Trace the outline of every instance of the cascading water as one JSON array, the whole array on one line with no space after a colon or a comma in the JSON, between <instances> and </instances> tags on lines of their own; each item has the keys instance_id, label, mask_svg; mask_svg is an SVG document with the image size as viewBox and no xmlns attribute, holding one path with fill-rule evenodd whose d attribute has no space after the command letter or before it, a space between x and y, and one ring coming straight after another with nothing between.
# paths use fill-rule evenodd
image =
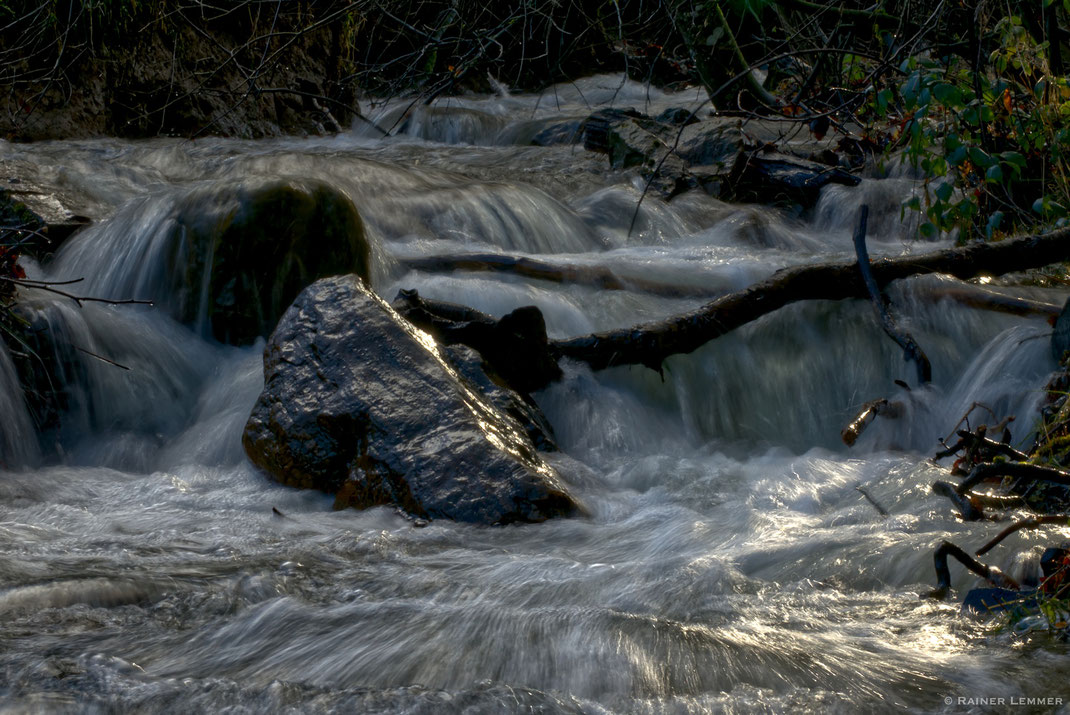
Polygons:
<instances>
[{"instance_id":1,"label":"cascading water","mask_svg":"<svg viewBox=\"0 0 1070 715\"><path fill-rule=\"evenodd\" d=\"M3 465L8 468L16 468L34 464L37 460L38 454L36 434L31 417L28 412L15 369L7 350L0 349L0 414L5 415L0 426L0 452L3 456Z\"/></svg>"},{"instance_id":2,"label":"cascading water","mask_svg":"<svg viewBox=\"0 0 1070 715\"><path fill-rule=\"evenodd\" d=\"M905 241L897 205L914 188L909 178L865 181L859 189L828 188L810 217L687 194L668 204L648 195L629 234L641 183L574 146L529 147L503 143L533 133L532 123L579 117L606 102L655 112L694 100L600 77L539 97L507 96L448 104L414 118L400 138L381 140L368 128L330 139L247 142L216 140L0 145L0 157L39 167L40 178L81 193L107 217L74 239L35 278L86 278L71 291L111 298L154 298L158 305L83 305L44 291L26 295L27 314L78 349L50 358L70 399L41 456L8 353L0 353L0 445L6 470L0 473L0 687L6 710L489 712L537 709L546 712L805 712L943 709L946 697L1065 697L1070 664L1064 644L1039 641L1022 648L954 606L917 598L933 584L931 550L941 539L980 544L991 527L959 523L928 485L944 472L926 459L974 400L1016 417L1014 438L1025 442L1051 361L1044 321L986 313L932 296L946 278L909 280L891 290L900 315L934 363L933 386L905 391L893 381L916 379L864 302L794 304L666 364L664 378L639 366L599 372L566 363L564 380L537 395L566 455L553 459L592 513L590 517L490 529L439 521L422 528L386 508L332 513L330 496L280 487L254 471L243 456L239 434L262 385L262 344L222 347L170 311L175 207L209 217L222 190L279 178L328 182L355 201L376 251L373 286L389 300L400 287L501 315L520 305L538 304L556 338L651 320L695 307L702 298L673 298L489 274L412 272L395 260L471 251L529 254L560 265L608 267L620 275L720 293L744 287L781 267L852 254L850 233L861 201L873 207L870 248L877 255L932 249ZM904 403L905 417L876 422L851 451L839 443L839 431L863 402L882 395ZM892 513L884 520L854 490L861 484ZM1022 533L1016 544L1035 552L1045 535ZM1059 304L1066 292L1037 288L1034 296ZM1031 568L1007 555L1003 566ZM960 591L973 581L955 571Z\"/></svg>"}]
</instances>

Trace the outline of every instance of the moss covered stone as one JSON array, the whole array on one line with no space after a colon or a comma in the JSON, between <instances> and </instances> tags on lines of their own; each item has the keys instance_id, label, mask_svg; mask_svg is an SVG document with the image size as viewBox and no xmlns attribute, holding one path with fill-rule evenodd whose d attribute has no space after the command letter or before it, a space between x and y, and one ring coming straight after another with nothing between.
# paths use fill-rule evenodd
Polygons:
<instances>
[{"instance_id":1,"label":"moss covered stone","mask_svg":"<svg viewBox=\"0 0 1070 715\"><path fill-rule=\"evenodd\" d=\"M175 221L179 239L173 242L174 264L180 271L178 317L227 344L247 344L272 332L279 318L304 287L321 277L343 274L356 274L368 281L370 252L361 217L347 196L326 184L315 182L275 182L254 186L242 186L228 195L212 197L212 209L206 210L204 197L191 197L187 210L180 210Z\"/></svg>"}]
</instances>

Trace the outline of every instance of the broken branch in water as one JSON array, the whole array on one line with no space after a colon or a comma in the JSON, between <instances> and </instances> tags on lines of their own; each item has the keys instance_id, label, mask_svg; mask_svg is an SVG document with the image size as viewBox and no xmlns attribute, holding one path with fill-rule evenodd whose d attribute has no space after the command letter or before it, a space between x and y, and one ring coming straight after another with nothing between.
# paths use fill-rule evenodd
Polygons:
<instances>
[{"instance_id":1,"label":"broken branch in water","mask_svg":"<svg viewBox=\"0 0 1070 715\"><path fill-rule=\"evenodd\" d=\"M1033 481L1045 481L1070 487L1070 472L1034 464L1010 462L980 464L974 467L970 475L959 484L956 490L959 494L966 494L971 488L988 479L1009 477L1020 480Z\"/></svg>"},{"instance_id":2,"label":"broken branch in water","mask_svg":"<svg viewBox=\"0 0 1070 715\"><path fill-rule=\"evenodd\" d=\"M75 345L74 348L83 353L103 362L127 371L131 368L88 350Z\"/></svg>"},{"instance_id":3,"label":"broken branch in water","mask_svg":"<svg viewBox=\"0 0 1070 715\"><path fill-rule=\"evenodd\" d=\"M868 425L879 416L894 418L900 417L903 411L903 404L899 402L891 402L884 397L867 403L852 422L842 430L841 437L846 446L852 446Z\"/></svg>"},{"instance_id":4,"label":"broken branch in water","mask_svg":"<svg viewBox=\"0 0 1070 715\"><path fill-rule=\"evenodd\" d=\"M963 520L970 521L985 519L982 501L989 499L997 506L1008 506L1006 499L971 493L971 489L986 480L1008 477L1016 480L1016 484L1011 486L1010 490L1020 496L1026 492L1017 485L1023 482L1044 482L1070 487L1070 473L1061 470L1039 465L1017 462L997 462L993 463L980 463L974 466L968 477L954 487L947 482L937 481L932 484L932 492L946 497L957 507Z\"/></svg>"},{"instance_id":5,"label":"broken branch in water","mask_svg":"<svg viewBox=\"0 0 1070 715\"><path fill-rule=\"evenodd\" d=\"M932 484L932 491L937 494L948 498L958 508L961 518L965 521L976 521L984 519L984 514L982 508L978 505L973 503L971 496L960 493L949 483L941 481L937 481Z\"/></svg>"},{"instance_id":6,"label":"broken branch in water","mask_svg":"<svg viewBox=\"0 0 1070 715\"><path fill-rule=\"evenodd\" d=\"M1042 525L1051 524L1061 524L1070 525L1070 515L1064 514L1056 514L1054 515L1045 515L1037 516L1016 522L1003 530L995 537L975 552L977 556L982 556L992 549L1006 538L1020 530L1036 528Z\"/></svg>"},{"instance_id":7,"label":"broken branch in water","mask_svg":"<svg viewBox=\"0 0 1070 715\"><path fill-rule=\"evenodd\" d=\"M866 243L866 237L869 207L864 204L860 210L859 224L853 238L859 269L880 323L884 331L903 349L905 358L913 360L917 367L918 380L920 384L931 383L931 364L924 352L912 336L900 328L889 310L888 301L881 291L872 273Z\"/></svg>"},{"instance_id":8,"label":"broken branch in water","mask_svg":"<svg viewBox=\"0 0 1070 715\"><path fill-rule=\"evenodd\" d=\"M863 486L859 484L855 488L878 512L883 517L887 517L891 514L873 497L869 493Z\"/></svg>"},{"instance_id":9,"label":"broken branch in water","mask_svg":"<svg viewBox=\"0 0 1070 715\"><path fill-rule=\"evenodd\" d=\"M965 566L969 571L984 578L998 588L1008 588L1014 590L1019 590L1020 586L1015 580L1004 574L997 568L979 562L958 546L948 541L943 541L934 554L934 564L937 576L937 587L926 595L931 598L943 599L950 589L951 581L948 563L948 556L952 556Z\"/></svg>"}]
</instances>

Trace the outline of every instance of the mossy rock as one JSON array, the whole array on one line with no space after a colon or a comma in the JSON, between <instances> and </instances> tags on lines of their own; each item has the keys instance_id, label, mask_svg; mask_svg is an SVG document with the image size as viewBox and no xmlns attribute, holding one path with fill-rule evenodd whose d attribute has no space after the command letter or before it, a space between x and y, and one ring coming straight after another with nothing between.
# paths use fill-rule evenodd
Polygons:
<instances>
[{"instance_id":1,"label":"mossy rock","mask_svg":"<svg viewBox=\"0 0 1070 715\"><path fill-rule=\"evenodd\" d=\"M224 343L242 345L270 335L277 322L302 289L321 277L353 273L369 281L370 251L361 217L347 196L324 183L288 181L241 187L209 198L202 195L190 196L176 216L177 239L173 244L178 286L177 317Z\"/></svg>"}]
</instances>

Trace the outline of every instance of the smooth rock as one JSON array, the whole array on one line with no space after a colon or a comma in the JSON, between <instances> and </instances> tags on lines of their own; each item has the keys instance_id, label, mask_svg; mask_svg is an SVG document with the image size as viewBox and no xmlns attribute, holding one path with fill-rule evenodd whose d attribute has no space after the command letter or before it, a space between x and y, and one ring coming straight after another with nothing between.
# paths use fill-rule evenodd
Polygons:
<instances>
[{"instance_id":1,"label":"smooth rock","mask_svg":"<svg viewBox=\"0 0 1070 715\"><path fill-rule=\"evenodd\" d=\"M183 322L200 325L223 343L242 345L270 334L282 314L302 289L322 276L356 273L367 279L369 273L370 251L360 216L347 196L322 182L276 181L263 184L245 184L229 192L216 190L211 199L194 192L175 211L174 265L179 272L177 290L168 291L179 303L172 308Z\"/></svg>"},{"instance_id":2,"label":"smooth rock","mask_svg":"<svg viewBox=\"0 0 1070 715\"><path fill-rule=\"evenodd\" d=\"M495 408L446 361L431 337L415 328L369 290L358 276L339 276L318 281L303 292L280 321L265 350L265 387L244 430L243 444L250 459L282 484L336 493L336 508L394 505L415 516L487 524L539 521L580 511L579 505L565 490L557 473L542 459L517 422Z\"/></svg>"}]
</instances>

